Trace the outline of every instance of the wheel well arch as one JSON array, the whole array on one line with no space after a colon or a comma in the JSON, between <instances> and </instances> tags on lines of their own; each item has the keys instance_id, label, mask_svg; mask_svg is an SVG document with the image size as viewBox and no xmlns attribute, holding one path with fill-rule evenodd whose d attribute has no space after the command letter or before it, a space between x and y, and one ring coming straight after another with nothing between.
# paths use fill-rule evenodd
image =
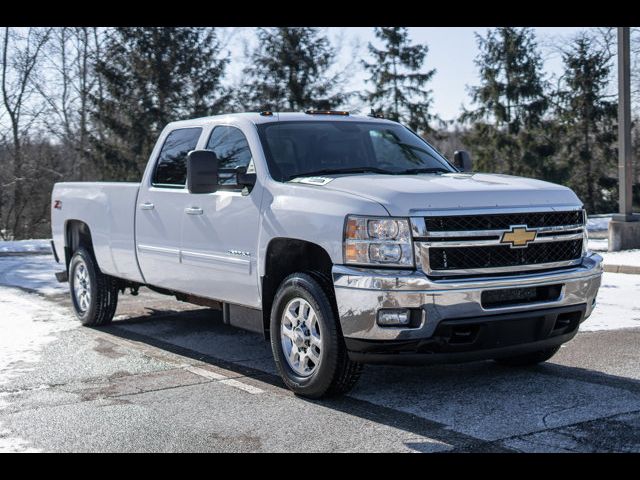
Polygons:
<instances>
[{"instance_id":1,"label":"wheel well arch","mask_svg":"<svg viewBox=\"0 0 640 480\"><path fill-rule=\"evenodd\" d=\"M71 219L65 222L64 237L64 241L65 261L67 270L68 270L71 258L76 250L81 247L85 248L93 254L93 246L91 233L89 225L80 220Z\"/></svg>"},{"instance_id":2,"label":"wheel well arch","mask_svg":"<svg viewBox=\"0 0 640 480\"><path fill-rule=\"evenodd\" d=\"M298 239L282 237L277 237L270 240L265 253L265 265L264 274L261 278L261 291L264 333L267 338L269 334L270 316L274 296L279 286L288 275L298 272L314 273L318 280L331 285L331 271L333 263L327 251L319 245L312 242Z\"/></svg>"}]
</instances>

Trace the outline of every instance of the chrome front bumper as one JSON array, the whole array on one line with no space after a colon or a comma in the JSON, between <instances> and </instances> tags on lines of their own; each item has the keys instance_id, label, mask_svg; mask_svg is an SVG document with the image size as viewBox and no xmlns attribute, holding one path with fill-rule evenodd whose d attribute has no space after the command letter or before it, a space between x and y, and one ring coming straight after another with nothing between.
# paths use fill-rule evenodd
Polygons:
<instances>
[{"instance_id":1,"label":"chrome front bumper","mask_svg":"<svg viewBox=\"0 0 640 480\"><path fill-rule=\"evenodd\" d=\"M498 315L582 304L586 304L585 319L591 314L600 285L602 272L602 257L590 252L578 266L557 271L496 277L438 280L429 278L419 271L380 270L334 266L332 271L337 303L343 335L347 339L382 341L424 339L431 338L439 323L443 320ZM505 307L486 309L482 307L481 296L483 291L506 288L544 286L562 284L561 293L557 300ZM376 319L378 310L384 308L422 308L422 319L420 324L414 328L378 326Z\"/></svg>"}]
</instances>

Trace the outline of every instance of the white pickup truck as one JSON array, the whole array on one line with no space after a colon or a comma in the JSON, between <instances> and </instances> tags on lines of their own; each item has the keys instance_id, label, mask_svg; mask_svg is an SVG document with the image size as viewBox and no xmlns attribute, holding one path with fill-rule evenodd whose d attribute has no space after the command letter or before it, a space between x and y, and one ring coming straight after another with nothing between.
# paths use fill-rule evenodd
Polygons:
<instances>
[{"instance_id":1,"label":"white pickup truck","mask_svg":"<svg viewBox=\"0 0 640 480\"><path fill-rule=\"evenodd\" d=\"M140 183L57 183L52 193L52 226L55 257L66 266L56 277L69 283L75 312L84 325L104 325L113 319L119 293L144 286L187 302L220 308L224 322L261 333L270 340L276 364L285 384L298 394L314 398L345 392L355 384L364 363L440 363L492 359L514 367L544 362L573 337L594 308L602 274L601 257L587 250L586 215L581 202L570 189L538 180L471 172L467 152L456 152L453 165L414 132L393 121L329 111L310 111L303 113L266 112L223 115L170 123L161 133Z\"/></svg>"}]
</instances>

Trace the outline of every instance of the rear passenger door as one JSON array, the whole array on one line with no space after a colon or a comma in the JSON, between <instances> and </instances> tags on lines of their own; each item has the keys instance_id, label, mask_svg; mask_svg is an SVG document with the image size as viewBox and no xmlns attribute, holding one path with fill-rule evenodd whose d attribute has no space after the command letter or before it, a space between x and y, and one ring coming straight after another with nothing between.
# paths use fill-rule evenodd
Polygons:
<instances>
[{"instance_id":1,"label":"rear passenger door","mask_svg":"<svg viewBox=\"0 0 640 480\"><path fill-rule=\"evenodd\" d=\"M261 190L257 184L250 193L242 188L235 188L235 175L221 174L220 183L227 188L211 194L189 194L182 220L181 274L182 290L197 295L250 306L259 306L256 256L258 240L258 227ZM251 149L242 130L234 126L218 125L212 130L205 148L216 153L221 168L229 169L244 165L250 174L255 171Z\"/></svg>"},{"instance_id":2,"label":"rear passenger door","mask_svg":"<svg viewBox=\"0 0 640 480\"><path fill-rule=\"evenodd\" d=\"M168 288L177 288L178 280L176 273L180 261L181 223L184 213L184 204L187 199L186 180L186 157L188 152L195 149L202 132L202 127L177 129L170 132L164 142L155 164L150 181L145 185L141 185L136 212L136 245L139 264L146 282L152 285Z\"/></svg>"}]
</instances>

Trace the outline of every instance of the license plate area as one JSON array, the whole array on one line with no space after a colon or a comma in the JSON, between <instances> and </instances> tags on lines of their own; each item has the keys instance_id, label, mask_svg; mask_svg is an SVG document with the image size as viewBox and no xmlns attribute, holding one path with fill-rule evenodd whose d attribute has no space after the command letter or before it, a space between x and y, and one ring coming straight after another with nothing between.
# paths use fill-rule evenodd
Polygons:
<instances>
[{"instance_id":1,"label":"license plate area","mask_svg":"<svg viewBox=\"0 0 640 480\"><path fill-rule=\"evenodd\" d=\"M521 287L490 290L483 291L481 295L481 304L484 309L493 309L540 303L557 301L560 297L562 290L563 284L548 285L533 287Z\"/></svg>"}]
</instances>

